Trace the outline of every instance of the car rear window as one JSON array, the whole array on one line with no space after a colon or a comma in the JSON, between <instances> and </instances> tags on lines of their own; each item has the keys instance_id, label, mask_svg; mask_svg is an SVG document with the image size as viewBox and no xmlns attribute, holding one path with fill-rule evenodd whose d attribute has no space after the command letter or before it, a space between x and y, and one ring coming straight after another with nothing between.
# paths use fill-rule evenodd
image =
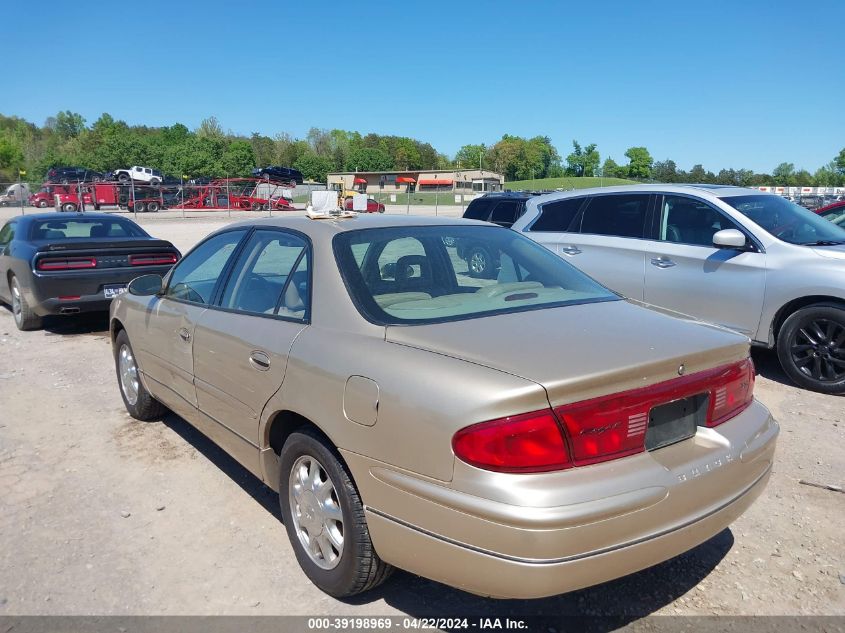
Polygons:
<instances>
[{"instance_id":1,"label":"car rear window","mask_svg":"<svg viewBox=\"0 0 845 633\"><path fill-rule=\"evenodd\" d=\"M53 220L47 220L35 221L31 228L30 239L37 240L93 239L139 237L149 237L146 233L135 224L121 219L101 218L81 218L83 219Z\"/></svg>"},{"instance_id":2,"label":"car rear window","mask_svg":"<svg viewBox=\"0 0 845 633\"><path fill-rule=\"evenodd\" d=\"M340 270L353 301L364 316L371 322L388 325L433 323L569 305L619 299L616 295L540 245L515 232L500 227L444 225L440 226L379 228L344 232L334 237L334 250Z\"/></svg>"},{"instance_id":3,"label":"car rear window","mask_svg":"<svg viewBox=\"0 0 845 633\"><path fill-rule=\"evenodd\" d=\"M649 194L635 194L633 195L602 195L591 198L589 203L583 214L580 233L624 237L643 238L645 219L649 200Z\"/></svg>"}]
</instances>

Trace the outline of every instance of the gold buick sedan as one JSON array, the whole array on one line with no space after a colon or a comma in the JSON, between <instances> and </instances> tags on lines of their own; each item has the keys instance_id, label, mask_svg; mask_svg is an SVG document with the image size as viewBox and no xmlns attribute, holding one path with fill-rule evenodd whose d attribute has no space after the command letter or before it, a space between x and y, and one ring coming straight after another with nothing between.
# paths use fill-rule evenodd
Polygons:
<instances>
[{"instance_id":1,"label":"gold buick sedan","mask_svg":"<svg viewBox=\"0 0 845 633\"><path fill-rule=\"evenodd\" d=\"M506 598L544 597L600 583L650 566L688 550L718 533L744 512L765 487L771 471L779 425L753 396L754 374L747 337L636 305L614 294L543 247L513 231L485 223L434 218L364 215L347 219L272 218L232 224L203 240L163 278L153 275L136 278L111 306L111 329L118 382L128 413L139 420L159 419L168 408L197 427L279 495L285 528L303 572L322 590L338 598L371 589L385 580L394 566L477 594ZM475 276L463 255L482 248L491 255L492 272Z\"/></svg>"}]
</instances>

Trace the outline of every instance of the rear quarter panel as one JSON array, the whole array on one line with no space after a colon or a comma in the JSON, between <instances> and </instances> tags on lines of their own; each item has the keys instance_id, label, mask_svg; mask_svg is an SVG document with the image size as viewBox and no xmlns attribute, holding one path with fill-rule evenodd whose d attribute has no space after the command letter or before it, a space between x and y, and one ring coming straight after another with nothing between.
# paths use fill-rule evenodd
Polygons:
<instances>
[{"instance_id":1,"label":"rear quarter panel","mask_svg":"<svg viewBox=\"0 0 845 633\"><path fill-rule=\"evenodd\" d=\"M444 481L452 479L454 460L450 441L457 430L472 424L513 414L538 410L549 406L545 391L534 382L468 362L394 343L369 335L345 333L312 326L303 331L293 345L284 382L281 389L269 402L262 417L262 446L269 444L268 422L276 411L289 410L308 418L324 431L335 446L422 475ZM349 420L344 413L344 389L348 378L354 375L371 379L379 385L377 420L373 426L365 426Z\"/></svg>"}]
</instances>

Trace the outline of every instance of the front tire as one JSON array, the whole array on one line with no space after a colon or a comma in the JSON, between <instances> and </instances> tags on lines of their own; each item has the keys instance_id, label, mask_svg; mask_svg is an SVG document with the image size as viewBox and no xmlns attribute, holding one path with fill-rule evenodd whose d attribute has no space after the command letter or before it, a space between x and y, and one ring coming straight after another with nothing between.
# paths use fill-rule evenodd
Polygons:
<instances>
[{"instance_id":1,"label":"front tire","mask_svg":"<svg viewBox=\"0 0 845 633\"><path fill-rule=\"evenodd\" d=\"M39 329L42 325L42 319L31 310L22 291L20 284L15 276L11 276L10 287L12 302L12 309L15 322L18 329L22 331L29 331Z\"/></svg>"},{"instance_id":2,"label":"front tire","mask_svg":"<svg viewBox=\"0 0 845 633\"><path fill-rule=\"evenodd\" d=\"M141 381L136 358L125 330L121 330L115 340L115 365L119 388L126 409L130 416L138 420L147 421L161 418L167 412L167 408L153 397L146 389Z\"/></svg>"},{"instance_id":3,"label":"front tire","mask_svg":"<svg viewBox=\"0 0 845 633\"><path fill-rule=\"evenodd\" d=\"M281 451L280 499L281 511L286 530L300 566L312 582L325 593L339 598L354 595L376 587L387 579L393 568L379 558L372 545L360 496L340 456L321 434L310 428L290 434Z\"/></svg>"},{"instance_id":4,"label":"front tire","mask_svg":"<svg viewBox=\"0 0 845 633\"><path fill-rule=\"evenodd\" d=\"M67 212L76 212L77 210L77 206L73 203L66 203L61 206L62 211Z\"/></svg>"},{"instance_id":5,"label":"front tire","mask_svg":"<svg viewBox=\"0 0 845 633\"><path fill-rule=\"evenodd\" d=\"M836 305L824 304L817 304L798 310L787 318L780 330L777 342L777 353L783 369L790 379L799 386L810 390L831 394L845 394L845 309Z\"/></svg>"},{"instance_id":6,"label":"front tire","mask_svg":"<svg viewBox=\"0 0 845 633\"><path fill-rule=\"evenodd\" d=\"M39 201L37 206L40 208L45 208L48 206L48 202L46 200L43 200Z\"/></svg>"}]
</instances>

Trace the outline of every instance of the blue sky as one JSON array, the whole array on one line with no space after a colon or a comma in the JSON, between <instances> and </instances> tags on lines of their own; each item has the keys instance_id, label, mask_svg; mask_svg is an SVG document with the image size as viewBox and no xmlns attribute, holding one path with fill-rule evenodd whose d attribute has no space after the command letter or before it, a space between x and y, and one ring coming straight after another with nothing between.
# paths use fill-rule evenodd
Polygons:
<instances>
[{"instance_id":1,"label":"blue sky","mask_svg":"<svg viewBox=\"0 0 845 633\"><path fill-rule=\"evenodd\" d=\"M813 171L845 148L845 74L841 30L845 20L845 1L692 2L662 1L584 3L552 2L266 2L61 2L50 0L44 3L10 2L3 10L4 42L8 61L6 87L0 94L0 111L41 123L61 108L80 112L91 122L104 111L133 124L166 125L179 121L192 128L211 114L232 132L304 135L311 126L414 136L451 155L464 143L495 143L503 134L548 135L565 158L572 139L597 143L602 156L622 161L626 147L645 144L657 160L671 158L688 170L696 161L713 170L729 167L769 171L784 160Z\"/></svg>"}]
</instances>

